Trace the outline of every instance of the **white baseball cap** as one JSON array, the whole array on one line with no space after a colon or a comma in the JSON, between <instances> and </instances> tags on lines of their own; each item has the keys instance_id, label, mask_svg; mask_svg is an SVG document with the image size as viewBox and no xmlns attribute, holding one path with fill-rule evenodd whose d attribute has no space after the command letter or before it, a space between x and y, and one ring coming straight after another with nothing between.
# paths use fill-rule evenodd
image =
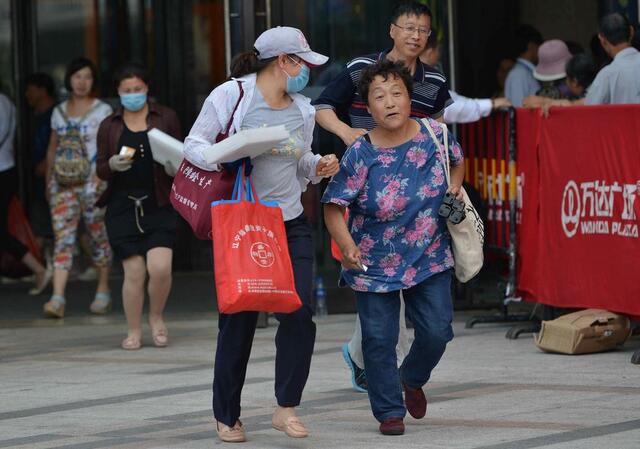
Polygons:
<instances>
[{"instance_id":1,"label":"white baseball cap","mask_svg":"<svg viewBox=\"0 0 640 449\"><path fill-rule=\"evenodd\" d=\"M264 31L257 39L254 44L254 48L258 59L261 60L279 56L281 54L294 54L302 59L311 66L317 66L322 65L328 61L328 57L312 51L303 33L297 28L283 26L279 26Z\"/></svg>"}]
</instances>

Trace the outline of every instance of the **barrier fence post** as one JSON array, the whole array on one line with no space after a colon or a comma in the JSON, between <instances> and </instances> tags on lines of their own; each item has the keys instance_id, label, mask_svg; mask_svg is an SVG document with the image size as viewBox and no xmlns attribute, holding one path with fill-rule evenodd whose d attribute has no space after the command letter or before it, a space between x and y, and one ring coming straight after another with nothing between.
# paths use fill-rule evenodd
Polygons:
<instances>
[{"instance_id":1,"label":"barrier fence post","mask_svg":"<svg viewBox=\"0 0 640 449\"><path fill-rule=\"evenodd\" d=\"M511 107L505 110L501 110L484 121L493 119L494 149L490 152L486 149L489 141L486 131L483 136L484 140L474 151L474 166L481 165L483 172L481 177L474 173L475 179L482 179L481 191L487 194L482 196L487 200L489 211L487 215L489 223L484 228L489 231L488 237L494 240L486 243L485 251L508 257L508 270L499 314L474 316L466 321L465 328L472 328L475 324L494 323L509 323L530 321L529 313L521 314L510 314L508 304L515 300L517 281L516 273L517 251L517 193L516 164L517 158L515 109ZM508 168L508 188L504 187L507 183L505 170L500 169L505 163ZM508 204L508 211L504 210L504 203ZM487 156L493 156L492 160L487 161ZM508 218L508 228L504 223ZM487 173L491 167L491 176ZM498 135L498 129L503 132ZM480 165L478 158L482 158Z\"/></svg>"}]
</instances>

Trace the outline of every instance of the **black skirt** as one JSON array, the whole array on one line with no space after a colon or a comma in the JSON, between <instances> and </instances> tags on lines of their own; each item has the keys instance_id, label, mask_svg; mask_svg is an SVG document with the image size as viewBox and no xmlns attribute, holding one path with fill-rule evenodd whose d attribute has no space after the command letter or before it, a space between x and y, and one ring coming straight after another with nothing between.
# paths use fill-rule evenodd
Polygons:
<instances>
[{"instance_id":1,"label":"black skirt","mask_svg":"<svg viewBox=\"0 0 640 449\"><path fill-rule=\"evenodd\" d=\"M142 191L134 191L124 192L120 191L112 194L108 201L105 218L106 227L110 244L116 257L123 260L136 255L146 256L149 250L158 247L173 249L175 242L175 237L177 225L177 216L171 205L157 207L153 193Z\"/></svg>"}]
</instances>

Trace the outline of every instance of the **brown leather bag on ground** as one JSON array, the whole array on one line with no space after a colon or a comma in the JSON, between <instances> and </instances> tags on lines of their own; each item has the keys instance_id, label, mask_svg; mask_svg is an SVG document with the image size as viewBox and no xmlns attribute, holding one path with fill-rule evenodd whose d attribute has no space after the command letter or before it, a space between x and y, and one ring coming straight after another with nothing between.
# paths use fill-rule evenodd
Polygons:
<instances>
[{"instance_id":1,"label":"brown leather bag on ground","mask_svg":"<svg viewBox=\"0 0 640 449\"><path fill-rule=\"evenodd\" d=\"M543 351L567 354L581 354L601 352L612 349L623 344L629 337L631 333L631 325L628 317L600 309L587 309L565 315L550 321L543 321L540 332L535 337L535 344Z\"/></svg>"}]
</instances>

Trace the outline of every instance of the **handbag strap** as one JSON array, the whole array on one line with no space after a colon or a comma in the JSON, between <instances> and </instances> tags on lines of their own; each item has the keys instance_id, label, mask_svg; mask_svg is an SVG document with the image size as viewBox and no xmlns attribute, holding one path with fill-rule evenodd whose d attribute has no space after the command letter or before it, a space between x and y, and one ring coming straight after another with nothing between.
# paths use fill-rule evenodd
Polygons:
<instances>
[{"instance_id":1,"label":"handbag strap","mask_svg":"<svg viewBox=\"0 0 640 449\"><path fill-rule=\"evenodd\" d=\"M250 202L258 202L259 198L257 194L254 186L250 176L245 176L245 164L244 161L242 166L238 168L234 185L234 188L231 197L232 200L241 201L245 199Z\"/></svg>"},{"instance_id":2,"label":"handbag strap","mask_svg":"<svg viewBox=\"0 0 640 449\"><path fill-rule=\"evenodd\" d=\"M242 83L238 80L236 80L239 90L239 96L230 116L229 120L225 128L224 133L219 133L216 138L216 142L223 140L228 137L230 129L233 123L236 112L244 95L244 91L242 85Z\"/></svg>"},{"instance_id":3,"label":"handbag strap","mask_svg":"<svg viewBox=\"0 0 640 449\"><path fill-rule=\"evenodd\" d=\"M441 157L444 167L444 171L446 180L448 185L450 185L450 165L448 147L448 129L446 124L442 124L441 128L443 132L444 149L437 138L430 124L428 119L425 118L421 120L429 132L433 141L437 147Z\"/></svg>"}]
</instances>

